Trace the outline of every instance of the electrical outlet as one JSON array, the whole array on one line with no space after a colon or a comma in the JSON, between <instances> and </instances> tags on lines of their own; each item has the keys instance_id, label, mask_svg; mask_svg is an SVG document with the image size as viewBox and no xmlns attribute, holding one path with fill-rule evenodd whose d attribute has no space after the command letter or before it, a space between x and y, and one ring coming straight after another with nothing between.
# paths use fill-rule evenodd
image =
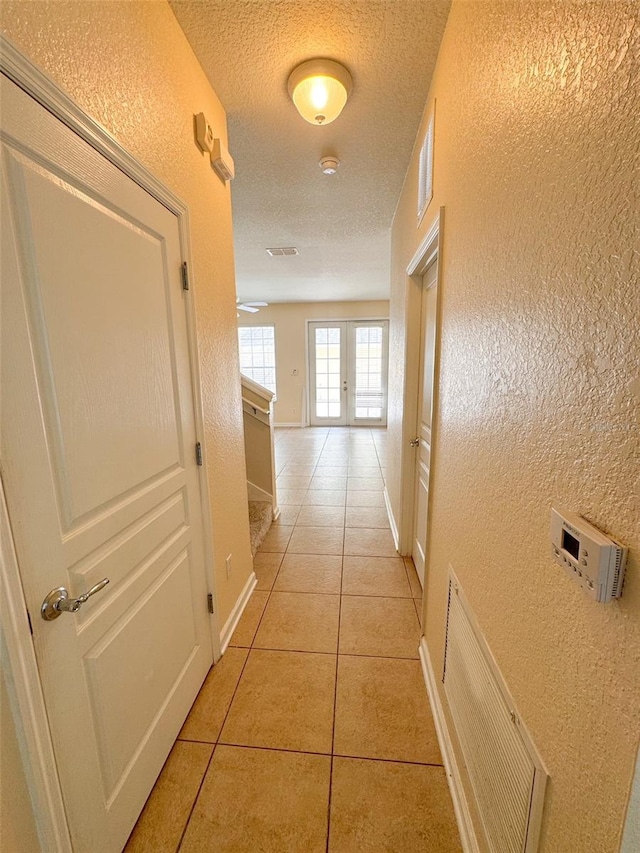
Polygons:
<instances>
[{"instance_id":1,"label":"electrical outlet","mask_svg":"<svg viewBox=\"0 0 640 853\"><path fill-rule=\"evenodd\" d=\"M232 556L230 553L225 560L226 572L226 577L229 578L231 574L232 568Z\"/></svg>"}]
</instances>

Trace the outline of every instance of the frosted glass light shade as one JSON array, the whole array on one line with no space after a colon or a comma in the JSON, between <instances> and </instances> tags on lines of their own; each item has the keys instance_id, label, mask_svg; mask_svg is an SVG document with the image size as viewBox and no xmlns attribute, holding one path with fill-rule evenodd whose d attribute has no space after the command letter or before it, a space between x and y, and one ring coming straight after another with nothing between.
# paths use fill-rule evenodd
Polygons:
<instances>
[{"instance_id":1,"label":"frosted glass light shade","mask_svg":"<svg viewBox=\"0 0 640 853\"><path fill-rule=\"evenodd\" d=\"M301 116L309 123L320 125L329 124L339 116L346 103L352 88L352 77L346 68L333 60L316 59L300 64L289 76L288 91Z\"/></svg>"}]
</instances>

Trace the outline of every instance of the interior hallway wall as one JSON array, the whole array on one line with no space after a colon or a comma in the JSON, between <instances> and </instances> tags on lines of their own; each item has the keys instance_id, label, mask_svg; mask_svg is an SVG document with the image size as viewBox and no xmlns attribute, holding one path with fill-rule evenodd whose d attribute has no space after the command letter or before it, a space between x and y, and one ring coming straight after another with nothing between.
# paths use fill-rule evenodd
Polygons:
<instances>
[{"instance_id":1,"label":"interior hallway wall","mask_svg":"<svg viewBox=\"0 0 640 853\"><path fill-rule=\"evenodd\" d=\"M240 312L237 325L275 325L277 400L274 407L274 422L278 425L303 425L306 414L306 394L307 332L306 320L385 319L389 317L389 301L355 301L351 302L286 303L274 303L254 314ZM293 375L294 369L298 375Z\"/></svg>"},{"instance_id":2,"label":"interior hallway wall","mask_svg":"<svg viewBox=\"0 0 640 853\"><path fill-rule=\"evenodd\" d=\"M416 227L418 155L414 152L394 223L392 238L390 460L398 459L413 426L402 423L406 328L416 304L416 285L408 282L405 269L443 204L441 382L426 599L426 635L438 683L442 674L448 566L454 569L550 773L541 853L615 853L619 848L640 730L640 543L638 414L639 410L640 208L638 164L640 149L640 27L636 2L453 2L417 144L421 143L427 112L436 101L434 196L421 227ZM549 524L551 503L575 511L631 547L626 584L621 601L597 605L550 559ZM394 466L388 484L394 515L400 514L400 469Z\"/></svg>"}]
</instances>

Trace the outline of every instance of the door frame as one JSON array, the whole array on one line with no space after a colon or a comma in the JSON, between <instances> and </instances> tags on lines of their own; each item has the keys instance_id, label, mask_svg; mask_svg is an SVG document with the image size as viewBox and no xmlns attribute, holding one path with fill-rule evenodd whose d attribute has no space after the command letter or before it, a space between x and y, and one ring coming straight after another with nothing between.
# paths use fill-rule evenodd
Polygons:
<instances>
[{"instance_id":1,"label":"door frame","mask_svg":"<svg viewBox=\"0 0 640 853\"><path fill-rule=\"evenodd\" d=\"M387 322L387 340L386 344L387 372L385 379L386 395L386 405L385 428L388 424L388 370L390 318L386 317L374 316L376 317L347 317L335 318L313 317L305 319L305 380L304 391L306 399L303 411L304 421L302 426L307 427L311 426L311 408L312 404L311 385L311 365L309 339L310 331L310 324L315 323L350 323ZM363 426L375 427L375 424L363 424Z\"/></svg>"},{"instance_id":2,"label":"door frame","mask_svg":"<svg viewBox=\"0 0 640 853\"><path fill-rule=\"evenodd\" d=\"M0 533L2 537L0 556L0 598L2 605L1 651L3 668L7 674L7 686L23 762L28 779L34 817L42 851L72 853L71 842L35 654L2 484L0 478ZM177 217L182 260L191 268L189 210L182 201L118 143L114 137L79 107L72 99L15 47L11 41L0 33L0 71ZM220 658L221 652L214 569L213 530L207 478L206 448L195 312L194 283L191 275L190 289L184 292L196 439L202 446L203 466L198 469L204 541L205 575L214 603L210 624L213 659L215 664Z\"/></svg>"},{"instance_id":3,"label":"door frame","mask_svg":"<svg viewBox=\"0 0 640 853\"><path fill-rule=\"evenodd\" d=\"M401 434L401 501L396 544L399 553L406 556L411 555L415 506L415 453L408 443L414 436L418 414L421 335L420 330L423 274L435 259L438 264L436 285L438 289L436 312L436 339L435 343L433 403L430 478L432 483L434 471L437 466L437 451L439 400L438 378L440 370L440 354L442 303L442 244L445 207L440 207L436 216L406 268L405 303L405 379L403 399L403 414ZM427 518L428 529L425 553L427 554L431 528L432 488L428 495ZM425 583L423 594L426 589L427 567L425 564Z\"/></svg>"}]
</instances>

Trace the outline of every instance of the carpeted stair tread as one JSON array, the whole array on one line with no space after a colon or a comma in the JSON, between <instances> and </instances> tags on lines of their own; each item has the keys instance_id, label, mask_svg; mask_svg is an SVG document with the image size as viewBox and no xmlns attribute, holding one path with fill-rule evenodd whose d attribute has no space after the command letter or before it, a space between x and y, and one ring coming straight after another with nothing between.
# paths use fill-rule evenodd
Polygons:
<instances>
[{"instance_id":1,"label":"carpeted stair tread","mask_svg":"<svg viewBox=\"0 0 640 853\"><path fill-rule=\"evenodd\" d=\"M270 502L257 501L249 501L250 540L251 544L252 556L255 556L271 525L273 516L272 505Z\"/></svg>"}]
</instances>

